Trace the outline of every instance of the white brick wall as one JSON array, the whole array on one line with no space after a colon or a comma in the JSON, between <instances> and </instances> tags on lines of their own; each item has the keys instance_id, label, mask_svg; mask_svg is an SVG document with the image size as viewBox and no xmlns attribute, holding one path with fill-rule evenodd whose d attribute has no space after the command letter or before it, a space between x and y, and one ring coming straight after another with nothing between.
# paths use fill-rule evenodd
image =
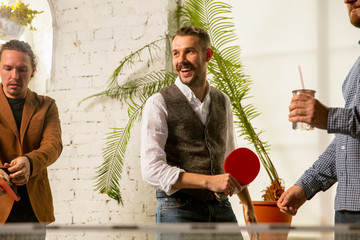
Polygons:
<instances>
[{"instance_id":1,"label":"white brick wall","mask_svg":"<svg viewBox=\"0 0 360 240\"><path fill-rule=\"evenodd\" d=\"M56 163L49 167L49 176L52 188L56 219L55 223L68 225L77 224L138 224L151 223L155 222L156 201L153 189L142 181L139 163L139 142L140 138L139 123L134 126L132 133L133 137L129 145L121 183L124 206L119 205L113 200L106 196L94 191L96 169L102 162L102 151L105 135L111 127L123 127L127 120L127 112L122 102L111 100L104 100L98 103L90 100L78 106L79 101L88 96L104 89L108 78L123 57L147 43L155 40L166 32L168 27L168 5L172 0L69 0L48 0L52 1L55 24L54 35L54 59L51 82L46 94L56 99L62 123L64 149L61 156ZM75 233L48 234L48 239L99 239L91 235ZM135 239L152 239L154 235L140 235ZM105 239L120 239L119 234L115 236L101 237ZM130 235L122 234L121 239L133 239Z\"/></svg>"}]
</instances>

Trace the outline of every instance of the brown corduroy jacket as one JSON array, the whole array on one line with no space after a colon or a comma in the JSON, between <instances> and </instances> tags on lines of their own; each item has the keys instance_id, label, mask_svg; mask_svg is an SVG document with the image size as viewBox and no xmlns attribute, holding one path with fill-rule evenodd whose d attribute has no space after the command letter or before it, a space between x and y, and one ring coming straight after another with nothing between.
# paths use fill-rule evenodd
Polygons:
<instances>
[{"instance_id":1,"label":"brown corduroy jacket","mask_svg":"<svg viewBox=\"0 0 360 240\"><path fill-rule=\"evenodd\" d=\"M32 159L32 172L29 181L26 185L32 207L36 216L41 223L49 223L55 220L53 207L53 203L50 186L47 174L47 167L56 161L60 155L62 150L61 129L58 111L55 101L49 97L38 95L28 89L24 105L20 133L19 133L12 111L4 93L2 84L0 82L0 167L4 167L3 164L23 155L26 155ZM11 210L13 201L7 194L0 196L0 224L5 222Z\"/></svg>"}]
</instances>

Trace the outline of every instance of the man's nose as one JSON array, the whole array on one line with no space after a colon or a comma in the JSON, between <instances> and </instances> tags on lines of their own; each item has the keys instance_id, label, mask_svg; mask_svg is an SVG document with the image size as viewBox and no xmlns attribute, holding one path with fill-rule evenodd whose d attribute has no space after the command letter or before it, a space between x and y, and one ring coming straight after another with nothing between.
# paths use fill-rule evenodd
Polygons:
<instances>
[{"instance_id":1,"label":"man's nose","mask_svg":"<svg viewBox=\"0 0 360 240\"><path fill-rule=\"evenodd\" d=\"M184 62L186 59L186 54L182 53L180 53L179 56L178 61L179 59L179 63Z\"/></svg>"},{"instance_id":2,"label":"man's nose","mask_svg":"<svg viewBox=\"0 0 360 240\"><path fill-rule=\"evenodd\" d=\"M19 75L19 71L18 73L17 69L14 68L11 72L11 76L13 79L17 79Z\"/></svg>"}]
</instances>

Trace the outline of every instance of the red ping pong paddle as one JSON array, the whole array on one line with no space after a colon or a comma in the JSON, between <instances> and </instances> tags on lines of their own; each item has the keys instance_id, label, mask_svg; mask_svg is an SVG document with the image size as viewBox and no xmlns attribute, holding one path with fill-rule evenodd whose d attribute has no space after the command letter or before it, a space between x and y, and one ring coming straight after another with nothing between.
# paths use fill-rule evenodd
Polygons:
<instances>
[{"instance_id":1,"label":"red ping pong paddle","mask_svg":"<svg viewBox=\"0 0 360 240\"><path fill-rule=\"evenodd\" d=\"M251 183L257 176L260 170L260 163L258 158L256 154L251 150L247 148L237 148L230 153L226 159L224 164L224 168L225 172L230 174L237 179L241 186L245 186Z\"/></svg>"},{"instance_id":2,"label":"red ping pong paddle","mask_svg":"<svg viewBox=\"0 0 360 240\"><path fill-rule=\"evenodd\" d=\"M260 170L260 163L258 158L256 154L251 150L247 148L237 148L231 152L225 160L224 167L225 172L230 174L237 179L241 186L245 186L251 183L255 179L258 174ZM216 198L219 199L223 198L224 194L222 193L215 193ZM236 188L235 193L237 193L240 191Z\"/></svg>"},{"instance_id":3,"label":"red ping pong paddle","mask_svg":"<svg viewBox=\"0 0 360 240\"><path fill-rule=\"evenodd\" d=\"M16 201L19 201L20 199L20 197L18 193L11 183L11 182L6 179L5 176L3 176L0 172L0 187L2 187L9 196Z\"/></svg>"}]
</instances>

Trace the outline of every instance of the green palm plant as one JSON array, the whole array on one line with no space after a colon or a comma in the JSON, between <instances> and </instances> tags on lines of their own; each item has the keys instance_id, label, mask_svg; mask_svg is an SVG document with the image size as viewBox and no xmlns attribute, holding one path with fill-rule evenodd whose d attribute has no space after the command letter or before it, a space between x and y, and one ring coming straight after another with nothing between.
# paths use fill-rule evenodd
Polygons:
<instances>
[{"instance_id":1,"label":"green palm plant","mask_svg":"<svg viewBox=\"0 0 360 240\"><path fill-rule=\"evenodd\" d=\"M238 134L252 144L258 156L270 179L271 185L264 190L263 199L276 201L284 190L282 182L268 154L269 146L267 142L263 142L259 137L261 131L257 132L249 122L259 114L251 103L244 104L244 100L249 98L251 81L248 76L243 73L243 68L240 59L240 47L233 44L236 40L235 27L230 16L232 7L228 4L211 0L188 0L178 10L176 16L180 21L180 25L191 25L203 28L208 32L211 38L214 55L208 66L210 84L222 91L229 96L233 109L235 129L238 129ZM125 100L129 107L129 120L125 128L116 128L108 134L106 146L104 150L104 162L99 168L96 187L101 193L106 193L111 197L122 203L121 194L119 190L119 186L126 147L130 138L130 130L134 122L141 117L141 112L146 101L149 97L164 87L168 86L174 82L176 75L172 72L153 72L139 78L129 78L125 84L118 85L118 78L124 70L143 58L145 54L153 60L163 48L159 47L171 39L167 36L159 40L153 42L124 58L111 76L107 90L89 97L98 97L102 96Z\"/></svg>"}]
</instances>

